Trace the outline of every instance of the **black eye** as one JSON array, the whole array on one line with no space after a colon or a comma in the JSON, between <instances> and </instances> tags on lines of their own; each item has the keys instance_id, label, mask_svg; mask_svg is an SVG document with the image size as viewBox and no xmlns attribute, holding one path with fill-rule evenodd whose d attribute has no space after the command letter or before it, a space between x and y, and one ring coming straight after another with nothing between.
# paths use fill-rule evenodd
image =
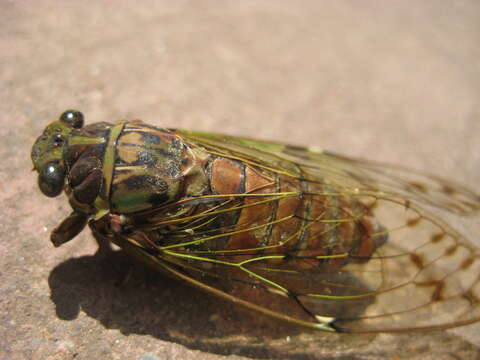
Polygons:
<instances>
[{"instance_id":1,"label":"black eye","mask_svg":"<svg viewBox=\"0 0 480 360\"><path fill-rule=\"evenodd\" d=\"M63 167L59 164L55 162L51 162L44 165L39 173L38 182L40 189L45 195L50 197L54 197L58 195L62 192L64 183L65 175L65 171Z\"/></svg>"},{"instance_id":2,"label":"black eye","mask_svg":"<svg viewBox=\"0 0 480 360\"><path fill-rule=\"evenodd\" d=\"M83 114L79 111L75 110L66 110L60 117L60 121L65 123L66 124L70 127L75 128L77 129L82 127L84 123L84 118Z\"/></svg>"}]
</instances>

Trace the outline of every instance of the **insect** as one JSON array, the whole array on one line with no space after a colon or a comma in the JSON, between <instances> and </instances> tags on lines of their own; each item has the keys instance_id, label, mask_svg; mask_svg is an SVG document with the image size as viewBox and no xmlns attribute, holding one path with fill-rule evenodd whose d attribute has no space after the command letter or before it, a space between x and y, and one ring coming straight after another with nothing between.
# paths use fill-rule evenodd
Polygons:
<instances>
[{"instance_id":1,"label":"insect","mask_svg":"<svg viewBox=\"0 0 480 360\"><path fill-rule=\"evenodd\" d=\"M470 324L480 320L480 250L427 209L439 209L460 215L474 214L480 207L480 196L462 186L440 178L406 169L283 144L184 130L158 128L139 121L126 121L113 124L102 122L84 126L84 117L79 111L68 110L48 126L34 144L31 155L41 191L51 198L65 191L73 211L51 234L53 245L59 246L73 239L88 224L95 235L110 240L134 256L155 268L218 296L277 319L314 329L333 332L389 332L442 329Z\"/></svg>"}]
</instances>

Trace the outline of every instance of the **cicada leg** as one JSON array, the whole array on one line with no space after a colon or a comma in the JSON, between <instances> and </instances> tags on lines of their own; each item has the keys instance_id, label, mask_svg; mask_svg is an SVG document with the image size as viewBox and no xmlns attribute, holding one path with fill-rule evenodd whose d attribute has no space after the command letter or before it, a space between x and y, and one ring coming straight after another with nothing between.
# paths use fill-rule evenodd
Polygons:
<instances>
[{"instance_id":1,"label":"cicada leg","mask_svg":"<svg viewBox=\"0 0 480 360\"><path fill-rule=\"evenodd\" d=\"M115 235L111 228L111 223L110 218L113 215L108 214L97 220L91 219L88 224L97 242L98 246L97 254L106 254L113 251L112 243L115 243L114 239Z\"/></svg>"},{"instance_id":2,"label":"cicada leg","mask_svg":"<svg viewBox=\"0 0 480 360\"><path fill-rule=\"evenodd\" d=\"M67 242L71 240L79 234L83 230L87 223L88 219L87 215L79 212L73 211L70 215L61 222L61 224L54 229L51 234L51 240L54 246L58 247Z\"/></svg>"},{"instance_id":3,"label":"cicada leg","mask_svg":"<svg viewBox=\"0 0 480 360\"><path fill-rule=\"evenodd\" d=\"M79 159L71 168L69 176L69 182L70 190L67 190L72 207L77 210L72 212L58 227L54 229L51 235L51 242L57 247L71 240L83 230L86 225L89 218L88 211L84 212L78 211L81 209L90 208L98 194L102 179L102 173L99 167L99 160L91 156Z\"/></svg>"}]
</instances>

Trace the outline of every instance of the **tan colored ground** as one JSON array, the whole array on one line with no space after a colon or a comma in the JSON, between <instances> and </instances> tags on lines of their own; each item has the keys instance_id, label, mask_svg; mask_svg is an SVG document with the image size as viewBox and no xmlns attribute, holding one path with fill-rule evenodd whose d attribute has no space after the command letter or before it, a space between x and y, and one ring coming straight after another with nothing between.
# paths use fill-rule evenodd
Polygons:
<instances>
[{"instance_id":1,"label":"tan colored ground","mask_svg":"<svg viewBox=\"0 0 480 360\"><path fill-rule=\"evenodd\" d=\"M431 334L341 339L321 335L307 337L275 324L274 339L266 339L244 313L171 280L158 278L146 270L137 270L126 285L117 285L129 262L119 254L95 255L96 243L87 231L72 243L55 250L48 241L48 233L69 210L64 198L49 201L36 189L36 177L30 170L29 152L33 142L47 123L72 106L85 112L87 122L137 118L162 126L189 128L320 146L343 153L398 163L452 177L475 188L480 182L480 4L477 0L449 2L430 0L420 2L392 1L294 1L5 1L0 1L0 160L0 278L0 359L136 359L140 360L273 358L278 359L480 359L480 325ZM471 219L455 224L478 243L479 219ZM242 345L241 330L248 329L257 337L246 346Z\"/></svg>"}]
</instances>

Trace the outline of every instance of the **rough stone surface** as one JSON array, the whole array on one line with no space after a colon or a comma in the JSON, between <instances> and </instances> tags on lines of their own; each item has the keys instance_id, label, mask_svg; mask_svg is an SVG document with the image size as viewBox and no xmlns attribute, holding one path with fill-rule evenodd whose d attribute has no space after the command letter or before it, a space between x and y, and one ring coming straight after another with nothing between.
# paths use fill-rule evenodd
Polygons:
<instances>
[{"instance_id":1,"label":"rough stone surface","mask_svg":"<svg viewBox=\"0 0 480 360\"><path fill-rule=\"evenodd\" d=\"M305 335L276 324L274 334L267 340L255 324L254 317L170 279L164 279L143 268L134 271L133 279L123 286L118 284L131 264L122 254L97 252L97 245L88 231L60 249L53 249L48 240L48 233L69 210L64 198L46 199L38 192L29 157L31 145L47 123L72 106L83 111L88 122L138 118L161 126L189 128L320 146L337 152L401 164L437 174L443 174L476 188L480 182L480 46L480 2L474 0L449 2L430 0L415 2L371 0L299 1L168 1L0 1L0 123L0 190L0 359L235 359L258 358L293 359L479 359L479 324L452 331L398 336L387 335L341 340L321 334ZM472 218L454 224L480 245L478 219ZM242 346L241 330L250 327L253 337L247 346Z\"/></svg>"}]
</instances>

